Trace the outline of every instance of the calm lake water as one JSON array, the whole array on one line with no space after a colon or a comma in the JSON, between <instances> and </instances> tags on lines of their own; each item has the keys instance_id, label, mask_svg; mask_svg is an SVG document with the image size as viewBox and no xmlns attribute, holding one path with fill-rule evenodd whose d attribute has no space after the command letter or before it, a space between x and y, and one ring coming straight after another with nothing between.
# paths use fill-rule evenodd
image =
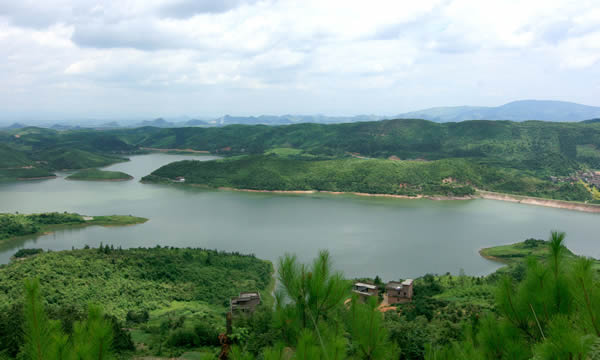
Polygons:
<instances>
[{"instance_id":1,"label":"calm lake water","mask_svg":"<svg viewBox=\"0 0 600 360\"><path fill-rule=\"evenodd\" d=\"M600 247L598 243L599 215L489 200L450 201L408 200L328 195L282 195L209 190L180 186L140 184L138 179L164 164L184 159L210 160L215 157L153 154L130 157L132 161L111 166L106 169L124 171L136 178L127 182L88 182L66 181L63 176L50 180L0 184L0 212L23 212L65 211L92 215L128 214L150 218L146 224L123 227L97 227L59 231L48 235L18 240L0 246L0 263L7 263L17 249L34 247L56 250L78 248L88 245L96 247L101 243L125 247L149 247L156 246L199 247L256 254L260 258L276 261L283 253L295 253L303 262L312 259L320 249L330 249L337 267L348 276L380 276L386 280L418 276L427 273L459 272L462 268L467 274L480 275L494 271L499 266L478 256L479 248L521 241L530 237L547 238L551 229L567 231L567 246L579 254L600 257Z\"/></svg>"}]
</instances>

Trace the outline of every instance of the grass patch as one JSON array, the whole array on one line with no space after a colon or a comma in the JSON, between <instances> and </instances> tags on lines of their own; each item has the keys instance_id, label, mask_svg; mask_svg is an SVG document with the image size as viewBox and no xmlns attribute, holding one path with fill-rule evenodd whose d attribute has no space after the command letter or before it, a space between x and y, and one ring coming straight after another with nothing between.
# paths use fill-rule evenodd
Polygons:
<instances>
[{"instance_id":1,"label":"grass patch","mask_svg":"<svg viewBox=\"0 0 600 360\"><path fill-rule=\"evenodd\" d=\"M77 172L67 177L67 179L72 180L95 181L121 181L130 180L134 178L132 176L123 172L115 171L108 171L97 169L85 169Z\"/></svg>"}]
</instances>

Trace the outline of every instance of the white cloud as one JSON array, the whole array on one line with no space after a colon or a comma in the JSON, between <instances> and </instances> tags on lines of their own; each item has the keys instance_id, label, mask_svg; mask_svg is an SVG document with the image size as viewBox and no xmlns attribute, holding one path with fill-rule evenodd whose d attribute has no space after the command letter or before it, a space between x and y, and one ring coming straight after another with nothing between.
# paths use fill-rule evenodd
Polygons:
<instances>
[{"instance_id":1,"label":"white cloud","mask_svg":"<svg viewBox=\"0 0 600 360\"><path fill-rule=\"evenodd\" d=\"M561 96L547 85L548 81L560 82L564 99L599 105L597 90L585 89L581 81L598 75L600 63L600 10L594 0L502 0L383 0L375 2L356 0L228 0L224 1L158 0L48 0L42 1L24 0L0 3L0 73L2 77L0 105L18 112L22 103L49 96L40 109L78 113L108 106L113 113L141 111L128 107L129 102L120 99L94 106L96 100L119 94L147 99L152 106L157 97L180 94L168 102L182 113L244 113L255 111L266 113L314 112L329 113L394 113L426 106L460 104L491 105L521 97L536 98ZM213 100L203 106L196 101L200 97ZM271 101L286 94L290 96L290 101ZM82 100L66 102L66 95Z\"/></svg>"}]
</instances>

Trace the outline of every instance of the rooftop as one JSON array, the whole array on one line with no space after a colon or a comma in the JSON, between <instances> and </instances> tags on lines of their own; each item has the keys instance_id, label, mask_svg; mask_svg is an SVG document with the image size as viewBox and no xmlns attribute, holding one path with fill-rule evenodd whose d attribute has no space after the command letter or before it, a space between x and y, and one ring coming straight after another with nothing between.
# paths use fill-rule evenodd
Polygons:
<instances>
[{"instance_id":1,"label":"rooftop","mask_svg":"<svg viewBox=\"0 0 600 360\"><path fill-rule=\"evenodd\" d=\"M401 290L404 286L410 286L412 285L414 280L412 279L407 279L401 282L395 281L390 281L386 286L386 288L391 289Z\"/></svg>"},{"instance_id":2,"label":"rooftop","mask_svg":"<svg viewBox=\"0 0 600 360\"><path fill-rule=\"evenodd\" d=\"M377 289L377 286L370 284L363 283L359 282L358 282L353 285L356 287L364 287L370 289Z\"/></svg>"}]
</instances>

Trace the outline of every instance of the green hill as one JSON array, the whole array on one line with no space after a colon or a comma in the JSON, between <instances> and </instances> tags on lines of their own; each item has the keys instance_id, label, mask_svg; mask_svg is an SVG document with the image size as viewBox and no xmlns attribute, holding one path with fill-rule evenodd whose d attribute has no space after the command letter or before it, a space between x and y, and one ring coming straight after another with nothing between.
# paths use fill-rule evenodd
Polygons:
<instances>
[{"instance_id":1,"label":"green hill","mask_svg":"<svg viewBox=\"0 0 600 360\"><path fill-rule=\"evenodd\" d=\"M133 144L146 147L165 148L188 148L222 154L260 154L269 149L282 147L299 149L306 153L323 156L339 156L348 153L357 153L365 156L384 158L395 156L404 159L424 158L430 160L457 157L476 157L504 161L508 163L530 161L544 155L555 154L584 163L591 161L596 165L596 161L578 153L578 146L593 146L600 149L600 123L556 123L533 121L519 123L507 121L470 121L442 124L421 120L406 119L329 125L315 124L302 124L283 126L253 126L235 125L218 128L186 128L164 129L149 128L113 131L115 135Z\"/></svg>"},{"instance_id":2,"label":"green hill","mask_svg":"<svg viewBox=\"0 0 600 360\"><path fill-rule=\"evenodd\" d=\"M212 161L180 161L163 166L141 180L147 182L175 182L179 176L185 178L185 184L196 184L214 187L230 187L244 189L269 190L310 190L342 192L355 192L379 194L464 196L474 194L474 187L484 190L577 201L592 200L591 194L580 184L556 184L535 176L535 172L530 171L526 172L492 166L486 163L465 159L445 159L433 161L405 161L374 159L361 159L349 158L326 160L317 160L271 155L256 155Z\"/></svg>"},{"instance_id":3,"label":"green hill","mask_svg":"<svg viewBox=\"0 0 600 360\"><path fill-rule=\"evenodd\" d=\"M67 177L67 179L72 180L102 181L124 181L133 179L132 176L123 172L113 171L107 171L96 169L86 169L77 172Z\"/></svg>"},{"instance_id":4,"label":"green hill","mask_svg":"<svg viewBox=\"0 0 600 360\"><path fill-rule=\"evenodd\" d=\"M253 290L266 290L271 281L272 267L270 263L251 256L200 249L140 248L124 250L123 249L86 249L70 251L48 252L31 257L24 261L17 261L0 267L0 280L3 290L0 294L0 308L4 308L21 299L24 278L38 277L44 286L43 291L49 303L57 306L64 305L84 307L91 302L103 305L106 312L124 319L128 311L140 312L168 308L172 302L194 302L214 306L223 312L230 298L242 291Z\"/></svg>"},{"instance_id":5,"label":"green hill","mask_svg":"<svg viewBox=\"0 0 600 360\"><path fill-rule=\"evenodd\" d=\"M32 161L23 153L4 144L0 143L0 169L13 168L20 168L32 165Z\"/></svg>"}]
</instances>

